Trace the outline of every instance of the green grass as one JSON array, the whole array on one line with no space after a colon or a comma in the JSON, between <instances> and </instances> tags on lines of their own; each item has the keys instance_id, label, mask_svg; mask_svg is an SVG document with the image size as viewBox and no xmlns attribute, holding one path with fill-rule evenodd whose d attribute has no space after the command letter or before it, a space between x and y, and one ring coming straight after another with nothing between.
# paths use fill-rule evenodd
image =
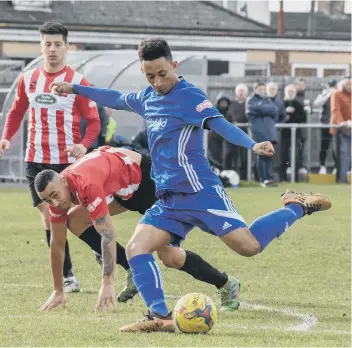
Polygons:
<instances>
[{"instance_id":1,"label":"green grass","mask_svg":"<svg viewBox=\"0 0 352 348\"><path fill-rule=\"evenodd\" d=\"M242 300L246 302L237 313L219 313L219 319L210 335L161 334L120 334L118 328L141 317L145 307L139 297L129 304L118 304L117 313L95 314L94 308L100 283L100 270L89 248L71 234L69 238L74 269L82 289L81 293L68 295L68 308L45 313L37 311L51 293L51 280L46 243L37 210L32 208L28 192L24 189L0 189L0 220L2 225L0 248L0 297L1 301L0 326L0 346L180 346L271 346L350 346L351 311L350 266L350 187L342 185L331 186L297 185L296 189L323 192L333 200L332 210L307 217L298 222L286 233L274 242L260 255L250 258L244 258L232 252L219 240L197 230L191 233L183 246L197 252L221 270L240 277L242 284ZM255 188L236 189L229 191L235 205L249 224L257 217L280 207L279 195L284 188L271 189ZM178 295L196 291L209 295L219 304L212 286L198 282L184 273L161 266L170 309L175 303ZM136 214L127 213L114 219L119 241L125 245L140 217ZM313 322L318 321L307 331L293 331L300 323ZM124 272L118 267L117 291L121 290Z\"/></svg>"}]
</instances>

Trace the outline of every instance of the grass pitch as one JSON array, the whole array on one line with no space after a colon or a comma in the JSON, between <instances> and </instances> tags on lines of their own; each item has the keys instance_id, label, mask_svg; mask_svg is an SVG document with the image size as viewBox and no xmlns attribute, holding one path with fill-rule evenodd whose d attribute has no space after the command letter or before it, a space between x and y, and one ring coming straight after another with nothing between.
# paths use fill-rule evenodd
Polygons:
<instances>
[{"instance_id":1,"label":"grass pitch","mask_svg":"<svg viewBox=\"0 0 352 348\"><path fill-rule=\"evenodd\" d=\"M232 252L219 240L197 230L192 232L183 246L198 253L221 270L240 277L243 303L239 311L231 313L219 313L219 320L209 335L162 334L120 334L118 328L141 317L146 310L139 296L129 304L118 304L117 313L95 313L94 309L100 284L100 269L89 248L73 235L69 235L74 271L82 289L81 293L68 295L68 308L45 313L37 311L51 293L51 279L47 247L38 212L32 208L29 194L26 189L0 189L0 217L1 221L0 262L0 297L1 301L0 324L0 346L121 346L125 347L148 346L180 347L193 346L307 346L350 346L351 342L351 270L350 255L351 247L350 232L351 224L350 187L345 185L319 186L293 185L296 190L322 192L329 196L333 202L331 211L314 214L299 221L282 236L271 243L263 253L251 258L242 257ZM249 224L257 217L280 207L279 196L284 187L274 188L252 188L234 189L229 191L234 204ZM196 291L207 294L219 303L213 287L195 280L186 274L161 266L169 308L173 307L180 295ZM114 219L119 241L125 246L140 217L133 213L126 213ZM122 288L124 270L117 268L117 292Z\"/></svg>"}]
</instances>

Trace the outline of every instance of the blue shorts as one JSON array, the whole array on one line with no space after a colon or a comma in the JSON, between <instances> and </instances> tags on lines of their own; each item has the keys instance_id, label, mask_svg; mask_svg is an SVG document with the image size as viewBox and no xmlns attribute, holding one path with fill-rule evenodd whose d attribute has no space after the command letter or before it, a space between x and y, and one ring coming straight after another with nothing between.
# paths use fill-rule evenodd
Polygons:
<instances>
[{"instance_id":1,"label":"blue shorts","mask_svg":"<svg viewBox=\"0 0 352 348\"><path fill-rule=\"evenodd\" d=\"M197 193L187 193L169 192L165 194L149 209L146 212L140 223L152 225L157 228L165 230L172 234L171 244L179 244L194 227L198 227L204 231L219 237L223 236L236 229L247 226L243 218L235 209L222 184L205 188Z\"/></svg>"}]
</instances>

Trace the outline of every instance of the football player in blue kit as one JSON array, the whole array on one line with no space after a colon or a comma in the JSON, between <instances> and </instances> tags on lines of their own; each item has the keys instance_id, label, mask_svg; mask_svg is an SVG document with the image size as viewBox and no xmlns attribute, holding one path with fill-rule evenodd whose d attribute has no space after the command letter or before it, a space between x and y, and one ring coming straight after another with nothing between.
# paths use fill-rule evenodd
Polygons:
<instances>
[{"instance_id":1,"label":"football player in blue kit","mask_svg":"<svg viewBox=\"0 0 352 348\"><path fill-rule=\"evenodd\" d=\"M151 38L140 41L138 52L142 71L150 85L139 93L126 94L115 90L94 88L61 82L55 82L51 85L58 94L73 93L84 96L108 107L138 113L146 120L150 153L152 161L152 177L155 182L158 201L145 213L127 246L126 251L135 284L149 310L148 315L141 321L123 327L119 330L125 332L166 331L171 332L175 330L171 314L166 306L162 282L161 273L151 253L166 245L180 242L195 227L219 237L229 248L241 255L249 257L260 253L274 239L280 236L296 221L306 215L329 209L332 203L322 194L304 194L287 191L280 197L284 207L258 218L248 227L243 218L234 207L218 177L213 173L206 157L203 143L204 129L211 129L233 144L250 149L258 155L271 156L275 153L271 142L256 143L243 131L227 121L210 102L204 92L176 74L177 62L173 60L171 51L166 41L161 38Z\"/></svg>"}]
</instances>

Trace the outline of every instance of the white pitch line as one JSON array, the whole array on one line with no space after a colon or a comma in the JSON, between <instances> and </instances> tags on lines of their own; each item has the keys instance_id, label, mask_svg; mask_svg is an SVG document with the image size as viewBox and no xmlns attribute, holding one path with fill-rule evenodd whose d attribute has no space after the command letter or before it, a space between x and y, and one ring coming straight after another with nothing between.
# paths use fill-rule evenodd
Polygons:
<instances>
[{"instance_id":1,"label":"white pitch line","mask_svg":"<svg viewBox=\"0 0 352 348\"><path fill-rule=\"evenodd\" d=\"M318 323L318 319L315 315L309 314L300 313L293 309L285 308L278 308L270 307L259 304L251 304L245 301L241 301L241 307L246 307L255 310L264 310L262 311L281 313L288 316L295 317L303 321L297 325L284 329L284 331L292 331L305 332L309 331ZM7 288L16 287L23 287L44 288L44 286L40 284L28 284L8 283L1 286ZM347 335L351 335L351 331L341 330L332 330L326 329L324 330L316 330L312 333L329 333ZM8 316L0 316L0 318L24 318L33 319L37 317L29 315L10 315ZM226 327L235 327L239 329L248 329L248 327L239 325L234 325L218 324L221 326ZM253 326L252 328L262 329L269 330L275 330L277 329L269 326ZM183 296L181 295L166 294L165 297L168 298L178 299ZM95 317L91 318L87 318L87 320L105 320L105 318L98 318ZM107 320L112 320L111 318L107 318ZM282 328L278 330L283 331Z\"/></svg>"},{"instance_id":2,"label":"white pitch line","mask_svg":"<svg viewBox=\"0 0 352 348\"><path fill-rule=\"evenodd\" d=\"M263 305L259 304L251 304L245 301L241 301L241 306L255 310L260 310L268 312L280 313L288 316L297 318L301 320L302 322L294 326L284 329L284 331L297 331L306 332L311 330L318 322L318 318L312 314L308 314L300 313L293 309L285 308L276 308ZM171 298L179 298L182 296L172 295L166 295L166 297ZM261 326L260 328L268 329L268 327Z\"/></svg>"},{"instance_id":3,"label":"white pitch line","mask_svg":"<svg viewBox=\"0 0 352 348\"><path fill-rule=\"evenodd\" d=\"M41 315L39 314L35 316L30 314L22 315L21 314L15 315L11 314L7 315L0 315L0 319L21 319L32 320L34 319L43 320L43 316L45 316L45 320L52 319L52 320L63 319L62 315L55 313L44 313ZM217 326L220 327L227 328L246 329L244 330L252 329L278 331L282 332L282 329L277 328L272 326L256 325L249 327L244 325L230 324L222 323L218 323ZM309 333L314 334L320 334L327 333L341 335L351 335L351 332L346 330L335 330L323 329L321 330L315 330ZM80 317L81 320L86 321L120 321L120 319L118 318L98 316L96 317ZM74 316L72 315L67 318Z\"/></svg>"},{"instance_id":4,"label":"white pitch line","mask_svg":"<svg viewBox=\"0 0 352 348\"><path fill-rule=\"evenodd\" d=\"M288 316L295 317L303 321L303 322L299 324L292 327L287 328L286 331L310 331L318 322L318 318L312 314L308 314L300 313L293 309L285 308L278 308L270 307L258 304L250 304L246 301L242 301L241 304L242 306L256 310L261 310L269 312L274 312L283 314Z\"/></svg>"}]
</instances>

